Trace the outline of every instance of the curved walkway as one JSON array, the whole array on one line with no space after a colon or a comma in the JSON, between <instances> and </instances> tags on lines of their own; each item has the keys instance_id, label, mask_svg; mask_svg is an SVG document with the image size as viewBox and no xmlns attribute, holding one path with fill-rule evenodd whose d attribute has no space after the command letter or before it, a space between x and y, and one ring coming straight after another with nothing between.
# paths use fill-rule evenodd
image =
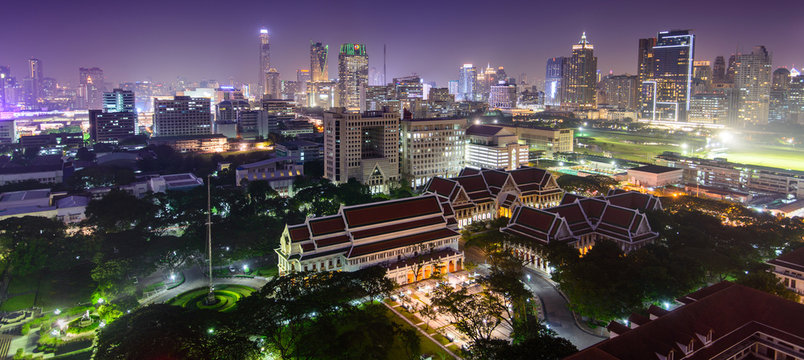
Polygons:
<instances>
[{"instance_id":1,"label":"curved walkway","mask_svg":"<svg viewBox=\"0 0 804 360\"><path fill-rule=\"evenodd\" d=\"M176 296L184 292L198 288L208 286L208 280L203 271L196 267L185 269L183 272L185 279L184 283L174 288L157 293L150 296L139 301L141 305L146 305L156 303L163 303ZM243 285L259 289L269 281L269 279L260 277L249 278L237 277L227 277L223 278L213 278L213 285L220 284L232 284Z\"/></svg>"},{"instance_id":2,"label":"curved walkway","mask_svg":"<svg viewBox=\"0 0 804 360\"><path fill-rule=\"evenodd\" d=\"M537 272L526 268L525 273L530 275L530 279L523 280L530 288L531 292L542 300L544 315L545 313L545 323L560 336L570 341L580 350L581 350L608 338L591 334L580 327L575 318L573 313L569 309L567 300L552 283Z\"/></svg>"}]
</instances>

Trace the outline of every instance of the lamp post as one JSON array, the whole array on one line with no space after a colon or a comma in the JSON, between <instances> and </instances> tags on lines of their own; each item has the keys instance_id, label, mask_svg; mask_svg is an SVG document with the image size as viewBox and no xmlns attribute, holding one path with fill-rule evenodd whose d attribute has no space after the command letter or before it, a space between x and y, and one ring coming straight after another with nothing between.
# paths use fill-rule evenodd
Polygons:
<instances>
[{"instance_id":1,"label":"lamp post","mask_svg":"<svg viewBox=\"0 0 804 360\"><path fill-rule=\"evenodd\" d=\"M216 299L213 290L212 278L213 278L212 264L211 229L211 193L210 189L211 178L209 174L207 177L207 227L208 263L209 277L208 289L209 288L207 297L205 303L209 305L216 303Z\"/></svg>"}]
</instances>

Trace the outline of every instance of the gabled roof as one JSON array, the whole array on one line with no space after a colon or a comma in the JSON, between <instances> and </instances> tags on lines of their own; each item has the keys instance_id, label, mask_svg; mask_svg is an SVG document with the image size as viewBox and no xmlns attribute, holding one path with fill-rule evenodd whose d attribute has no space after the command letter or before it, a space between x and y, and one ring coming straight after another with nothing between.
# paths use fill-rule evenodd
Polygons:
<instances>
[{"instance_id":1,"label":"gabled roof","mask_svg":"<svg viewBox=\"0 0 804 360\"><path fill-rule=\"evenodd\" d=\"M335 215L317 218L309 219L308 221L309 227L313 236L318 236L344 231L345 227L344 221L340 214Z\"/></svg>"},{"instance_id":2,"label":"gabled roof","mask_svg":"<svg viewBox=\"0 0 804 360\"><path fill-rule=\"evenodd\" d=\"M290 237L291 242L298 242L310 239L310 234L308 228L306 224L297 224L299 225L288 226L288 230Z\"/></svg>"},{"instance_id":3,"label":"gabled roof","mask_svg":"<svg viewBox=\"0 0 804 360\"><path fill-rule=\"evenodd\" d=\"M566 221L555 213L550 212L525 206L520 206L515 209L507 226L501 229L501 231L526 237L547 244L553 241L562 241L569 238L569 234L565 234L561 232L562 227L568 232Z\"/></svg>"},{"instance_id":4,"label":"gabled roof","mask_svg":"<svg viewBox=\"0 0 804 360\"><path fill-rule=\"evenodd\" d=\"M639 210L643 212L651 210L661 210L661 205L659 199L651 194L645 194L634 191L630 191L626 192L619 192L615 194L607 196L604 198L612 204L623 207Z\"/></svg>"},{"instance_id":5,"label":"gabled roof","mask_svg":"<svg viewBox=\"0 0 804 360\"><path fill-rule=\"evenodd\" d=\"M424 191L426 193L433 193L445 197L450 198L455 189L458 184L455 180L438 177L434 177L426 184Z\"/></svg>"},{"instance_id":6,"label":"gabled roof","mask_svg":"<svg viewBox=\"0 0 804 360\"><path fill-rule=\"evenodd\" d=\"M804 246L797 249L786 253L780 256L775 259L768 261L770 264L804 272Z\"/></svg>"},{"instance_id":7,"label":"gabled roof","mask_svg":"<svg viewBox=\"0 0 804 360\"><path fill-rule=\"evenodd\" d=\"M411 197L403 199L377 202L373 203L344 207L340 210L350 229L368 225L434 214L442 214L442 209L440 206L438 199L435 195L424 195L426 196Z\"/></svg>"}]
</instances>

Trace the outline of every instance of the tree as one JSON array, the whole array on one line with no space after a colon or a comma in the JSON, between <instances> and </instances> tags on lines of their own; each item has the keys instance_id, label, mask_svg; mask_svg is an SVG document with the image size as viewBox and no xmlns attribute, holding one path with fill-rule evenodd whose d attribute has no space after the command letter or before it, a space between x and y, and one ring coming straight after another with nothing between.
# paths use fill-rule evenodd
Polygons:
<instances>
[{"instance_id":1,"label":"tree","mask_svg":"<svg viewBox=\"0 0 804 360\"><path fill-rule=\"evenodd\" d=\"M503 321L502 316L505 306L499 298L487 291L470 294L466 288L456 291L450 286L442 284L436 287L432 296L432 304L438 313L447 314L452 318L451 322L457 330L464 334L474 342L489 340L493 332Z\"/></svg>"},{"instance_id":2,"label":"tree","mask_svg":"<svg viewBox=\"0 0 804 360\"><path fill-rule=\"evenodd\" d=\"M258 359L258 349L255 342L244 336L220 313L207 310L196 310L190 311L181 307L160 304L144 307L122 316L98 332L94 358L99 360L126 359Z\"/></svg>"},{"instance_id":3,"label":"tree","mask_svg":"<svg viewBox=\"0 0 804 360\"><path fill-rule=\"evenodd\" d=\"M524 276L524 268L523 263L512 254L511 251L501 249L489 253L490 273L481 278L481 283L485 285L488 290L502 297L506 303L511 305L510 311L508 306L504 306L507 315L504 319L512 326L515 319L526 315L528 307L526 303L531 296L531 294L524 286L521 280Z\"/></svg>"},{"instance_id":4,"label":"tree","mask_svg":"<svg viewBox=\"0 0 804 360\"><path fill-rule=\"evenodd\" d=\"M776 275L768 271L770 266L758 264L737 277L736 283L740 284L794 301L799 301L799 296L784 285Z\"/></svg>"},{"instance_id":5,"label":"tree","mask_svg":"<svg viewBox=\"0 0 804 360\"><path fill-rule=\"evenodd\" d=\"M8 272L14 275L25 276L48 270L62 269L71 265L70 260L80 253L82 244L78 242L71 242L66 240L65 226L61 221L44 217L27 216L20 218L10 218L0 221L0 258L4 263Z\"/></svg>"},{"instance_id":6,"label":"tree","mask_svg":"<svg viewBox=\"0 0 804 360\"><path fill-rule=\"evenodd\" d=\"M368 297L370 302L390 296L391 292L396 288L396 284L391 280L385 276L387 271L386 269L380 266L374 266L360 270L355 273L355 278L359 283L363 291Z\"/></svg>"},{"instance_id":7,"label":"tree","mask_svg":"<svg viewBox=\"0 0 804 360\"><path fill-rule=\"evenodd\" d=\"M87 218L85 221L87 225L94 226L102 233L113 233L136 229L143 233L147 231L147 227L151 223L154 216L158 211L157 207L151 202L137 198L124 191L115 189L107 193L103 198L91 201L87 206L85 213Z\"/></svg>"}]
</instances>

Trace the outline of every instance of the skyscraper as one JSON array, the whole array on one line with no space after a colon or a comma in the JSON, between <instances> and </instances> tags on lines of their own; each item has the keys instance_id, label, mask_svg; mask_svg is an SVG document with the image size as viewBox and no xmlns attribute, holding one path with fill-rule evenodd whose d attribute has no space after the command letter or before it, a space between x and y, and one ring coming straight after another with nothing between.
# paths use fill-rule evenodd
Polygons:
<instances>
[{"instance_id":1,"label":"skyscraper","mask_svg":"<svg viewBox=\"0 0 804 360\"><path fill-rule=\"evenodd\" d=\"M271 68L266 72L265 77L266 80L265 85L264 97L270 99L281 99L282 97L281 91L280 74L275 68Z\"/></svg>"},{"instance_id":2,"label":"skyscraper","mask_svg":"<svg viewBox=\"0 0 804 360\"><path fill-rule=\"evenodd\" d=\"M458 92L456 96L456 101L476 101L477 97L476 93L478 89L477 82L477 68L470 64L465 64L459 69Z\"/></svg>"},{"instance_id":3,"label":"skyscraper","mask_svg":"<svg viewBox=\"0 0 804 360\"><path fill-rule=\"evenodd\" d=\"M42 82L42 73L41 60L34 58L27 59L28 73L24 81L24 98L26 105L33 106L42 96L41 90Z\"/></svg>"},{"instance_id":4,"label":"skyscraper","mask_svg":"<svg viewBox=\"0 0 804 360\"><path fill-rule=\"evenodd\" d=\"M790 88L791 78L790 71L785 68L777 68L772 75L772 81L770 93L769 118L769 122L779 122L786 121L788 117L788 93Z\"/></svg>"},{"instance_id":5,"label":"skyscraper","mask_svg":"<svg viewBox=\"0 0 804 360\"><path fill-rule=\"evenodd\" d=\"M504 83L502 83L495 85L491 85L490 90L489 98L488 100L489 108L495 109L511 109L517 107L517 96L516 85Z\"/></svg>"},{"instance_id":6,"label":"skyscraper","mask_svg":"<svg viewBox=\"0 0 804 360\"><path fill-rule=\"evenodd\" d=\"M135 111L135 94L131 91L119 89L115 89L111 92L107 92L103 93L103 110L89 109L90 134L90 138L96 142L117 143L123 139L137 134L137 114Z\"/></svg>"},{"instance_id":7,"label":"skyscraper","mask_svg":"<svg viewBox=\"0 0 804 360\"><path fill-rule=\"evenodd\" d=\"M738 97L738 125L743 126L748 124L763 125L768 123L771 80L771 55L764 46L755 46L749 54L736 54L734 68L734 82Z\"/></svg>"},{"instance_id":8,"label":"skyscraper","mask_svg":"<svg viewBox=\"0 0 804 360\"><path fill-rule=\"evenodd\" d=\"M259 32L259 41L260 39L259 52L260 59L259 75L260 83L263 89L263 94L267 94L268 88L268 84L267 73L271 70L270 55L270 36L266 28L261 28Z\"/></svg>"},{"instance_id":9,"label":"skyscraper","mask_svg":"<svg viewBox=\"0 0 804 360\"><path fill-rule=\"evenodd\" d=\"M297 69L296 76L297 88L297 92L293 100L298 104L307 104L307 91L308 83L312 82L311 71L308 69Z\"/></svg>"},{"instance_id":10,"label":"skyscraper","mask_svg":"<svg viewBox=\"0 0 804 360\"><path fill-rule=\"evenodd\" d=\"M329 81L327 61L328 57L328 45L324 45L319 42L311 42L311 47L310 51L311 61L310 69L311 73L311 78L313 82L325 82Z\"/></svg>"},{"instance_id":11,"label":"skyscraper","mask_svg":"<svg viewBox=\"0 0 804 360\"><path fill-rule=\"evenodd\" d=\"M725 79L726 83L734 83L735 71L735 63L736 59L735 55L731 55L729 58L728 62L728 66L726 70Z\"/></svg>"},{"instance_id":12,"label":"skyscraper","mask_svg":"<svg viewBox=\"0 0 804 360\"><path fill-rule=\"evenodd\" d=\"M723 56L717 56L714 61L712 75L713 79L713 83L722 83L726 82L726 68L725 61Z\"/></svg>"},{"instance_id":13,"label":"skyscraper","mask_svg":"<svg viewBox=\"0 0 804 360\"><path fill-rule=\"evenodd\" d=\"M365 45L361 44L348 43L341 45L339 53L339 68L338 91L340 102L340 106L350 110L361 111L365 110L365 92L368 85L368 56Z\"/></svg>"},{"instance_id":14,"label":"skyscraper","mask_svg":"<svg viewBox=\"0 0 804 360\"><path fill-rule=\"evenodd\" d=\"M185 96L176 96L172 99L154 99L153 127L155 136L207 135L212 133L212 126L211 100L208 98L201 98Z\"/></svg>"},{"instance_id":15,"label":"skyscraper","mask_svg":"<svg viewBox=\"0 0 804 360\"><path fill-rule=\"evenodd\" d=\"M653 64L653 48L656 44L656 38L644 38L639 40L638 49L638 63L637 74L639 87L640 85L651 77L653 72L652 68ZM642 103L641 92L637 90L637 100Z\"/></svg>"},{"instance_id":16,"label":"skyscraper","mask_svg":"<svg viewBox=\"0 0 804 360\"><path fill-rule=\"evenodd\" d=\"M711 90L712 80L712 68L709 61L693 61L693 94L708 92Z\"/></svg>"},{"instance_id":17,"label":"skyscraper","mask_svg":"<svg viewBox=\"0 0 804 360\"><path fill-rule=\"evenodd\" d=\"M5 111L6 104L7 102L5 90L7 80L10 76L10 69L6 66L0 66L0 111Z\"/></svg>"},{"instance_id":18,"label":"skyscraper","mask_svg":"<svg viewBox=\"0 0 804 360\"><path fill-rule=\"evenodd\" d=\"M133 91L119 89L115 89L111 92L107 92L103 93L103 108L104 112L112 113L115 112L135 112L135 96Z\"/></svg>"},{"instance_id":19,"label":"skyscraper","mask_svg":"<svg viewBox=\"0 0 804 360\"><path fill-rule=\"evenodd\" d=\"M567 59L566 57L555 57L547 60L545 83L545 105L556 106L560 106L562 101L563 83L564 71L566 67Z\"/></svg>"},{"instance_id":20,"label":"skyscraper","mask_svg":"<svg viewBox=\"0 0 804 360\"><path fill-rule=\"evenodd\" d=\"M567 105L578 108L593 108L596 104L595 98L596 94L596 85L597 59L594 55L594 46L588 42L584 31L579 43L572 46L572 55L567 61L567 66L563 81L564 82L565 96L562 100L562 105Z\"/></svg>"},{"instance_id":21,"label":"skyscraper","mask_svg":"<svg viewBox=\"0 0 804 360\"><path fill-rule=\"evenodd\" d=\"M599 94L597 100L598 106L602 106L614 109L632 111L636 110L638 106L637 98L638 88L638 76L628 75L608 75L602 79L598 86L599 88Z\"/></svg>"},{"instance_id":22,"label":"skyscraper","mask_svg":"<svg viewBox=\"0 0 804 360\"><path fill-rule=\"evenodd\" d=\"M79 68L79 85L77 95L79 108L88 109L101 109L103 105L103 93L105 89L104 84L104 77L102 69L95 67L91 68Z\"/></svg>"},{"instance_id":23,"label":"skyscraper","mask_svg":"<svg viewBox=\"0 0 804 360\"><path fill-rule=\"evenodd\" d=\"M655 45L652 49L652 60L645 60L646 71L639 76L644 78L641 84L640 98L641 102L641 117L645 119L668 121L686 121L686 115L689 108L689 100L692 90L692 83L694 51L694 35L687 30L659 31Z\"/></svg>"}]
</instances>

